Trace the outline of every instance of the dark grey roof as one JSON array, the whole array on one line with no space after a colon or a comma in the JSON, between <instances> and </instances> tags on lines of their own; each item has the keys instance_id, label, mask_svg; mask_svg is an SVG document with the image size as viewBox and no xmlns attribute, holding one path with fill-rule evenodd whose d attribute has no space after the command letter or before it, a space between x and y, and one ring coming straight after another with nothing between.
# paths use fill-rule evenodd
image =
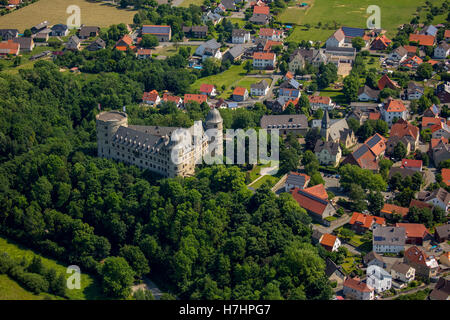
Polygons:
<instances>
[{"instance_id":1,"label":"dark grey roof","mask_svg":"<svg viewBox=\"0 0 450 320\"><path fill-rule=\"evenodd\" d=\"M390 245L401 246L405 245L406 237L406 233L404 227L391 227L377 226L373 231L373 243L380 245Z\"/></svg>"},{"instance_id":2,"label":"dark grey roof","mask_svg":"<svg viewBox=\"0 0 450 320\"><path fill-rule=\"evenodd\" d=\"M169 34L171 30L170 26L143 26L142 29L142 34Z\"/></svg>"},{"instance_id":3,"label":"dark grey roof","mask_svg":"<svg viewBox=\"0 0 450 320\"><path fill-rule=\"evenodd\" d=\"M306 179L304 175L289 174L286 180L286 184L290 184L292 185L299 186L303 187L305 185Z\"/></svg>"},{"instance_id":4,"label":"dark grey roof","mask_svg":"<svg viewBox=\"0 0 450 320\"><path fill-rule=\"evenodd\" d=\"M308 128L308 121L305 115L301 114L296 115L265 115L261 118L260 122L261 128L266 129L275 129L298 128Z\"/></svg>"}]
</instances>

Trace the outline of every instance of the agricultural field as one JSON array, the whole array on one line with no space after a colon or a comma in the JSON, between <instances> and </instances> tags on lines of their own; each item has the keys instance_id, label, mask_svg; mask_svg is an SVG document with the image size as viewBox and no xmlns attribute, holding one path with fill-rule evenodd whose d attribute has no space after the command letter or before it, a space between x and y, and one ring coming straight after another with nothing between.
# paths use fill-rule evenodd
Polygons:
<instances>
[{"instance_id":1,"label":"agricultural field","mask_svg":"<svg viewBox=\"0 0 450 320\"><path fill-rule=\"evenodd\" d=\"M100 286L95 279L81 270L81 288L79 289L67 290L67 295L69 299L78 300L91 300L104 298L101 292ZM6 252L11 257L17 260L25 258L29 261L36 255L33 251L2 237L0 237L0 252ZM43 265L46 267L55 269L58 274L65 274L67 279L70 275L66 273L67 267L59 263L54 260L41 257ZM2 282L5 286L7 282L5 278L0 283L0 298L2 291ZM26 294L15 289L10 293L14 295L17 290L17 294ZM39 299L39 296L35 297Z\"/></svg>"},{"instance_id":2,"label":"agricultural field","mask_svg":"<svg viewBox=\"0 0 450 320\"><path fill-rule=\"evenodd\" d=\"M128 24L132 23L136 11L127 9L118 9L117 7L103 3L95 3L84 0L60 0L56 1L50 0L42 0L15 11L9 14L0 17L0 28L16 28L21 32L43 21L47 20L51 25L59 23L66 23L69 16L66 12L67 7L71 5L76 5L80 7L81 11L81 24L89 25L93 25L101 27L107 27L113 24L124 23Z\"/></svg>"},{"instance_id":3,"label":"agricultural field","mask_svg":"<svg viewBox=\"0 0 450 320\"><path fill-rule=\"evenodd\" d=\"M366 12L368 6L375 4L381 8L381 27L387 30L387 36L394 36L397 27L401 24L409 22L416 11L417 7L425 4L425 0L400 0L396 1L388 0L380 0L375 2L370 0L302 0L297 2L307 2L309 6L301 9L298 5L290 6L279 15L277 20L281 22L297 25L287 40L298 41L303 40L324 41L334 32L335 26L346 25L344 26L366 28L366 20L371 15ZM440 5L443 0L432 0L433 5ZM425 16L427 13L422 10L420 17ZM320 21L321 27L317 27ZM440 16L434 19L441 19ZM309 28L304 27L309 24Z\"/></svg>"}]
</instances>

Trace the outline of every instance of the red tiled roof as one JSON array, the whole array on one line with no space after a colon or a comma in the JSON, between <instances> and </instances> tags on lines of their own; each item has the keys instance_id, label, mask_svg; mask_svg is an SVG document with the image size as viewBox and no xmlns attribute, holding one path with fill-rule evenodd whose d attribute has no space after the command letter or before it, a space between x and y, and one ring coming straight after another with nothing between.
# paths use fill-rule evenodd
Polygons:
<instances>
[{"instance_id":1,"label":"red tiled roof","mask_svg":"<svg viewBox=\"0 0 450 320\"><path fill-rule=\"evenodd\" d=\"M405 229L406 235L409 238L421 238L423 239L429 232L426 227L422 224L412 223L396 223L396 227L402 227Z\"/></svg>"},{"instance_id":2,"label":"red tiled roof","mask_svg":"<svg viewBox=\"0 0 450 320\"><path fill-rule=\"evenodd\" d=\"M255 6L253 12L253 14L260 14L269 15L270 13L270 8L267 6Z\"/></svg>"},{"instance_id":3,"label":"red tiled roof","mask_svg":"<svg viewBox=\"0 0 450 320\"><path fill-rule=\"evenodd\" d=\"M233 92L233 95L242 96L244 96L246 91L247 91L247 89L243 87L236 87Z\"/></svg>"},{"instance_id":4,"label":"red tiled roof","mask_svg":"<svg viewBox=\"0 0 450 320\"><path fill-rule=\"evenodd\" d=\"M207 96L202 94L185 94L184 97L184 102L185 104L191 102L197 102L200 104L207 101Z\"/></svg>"},{"instance_id":5,"label":"red tiled roof","mask_svg":"<svg viewBox=\"0 0 450 320\"><path fill-rule=\"evenodd\" d=\"M360 292L372 292L373 290L372 288L368 287L366 283L365 283L358 279L360 278L351 279L353 278L348 278L344 281L343 286L346 287L347 287Z\"/></svg>"},{"instance_id":6,"label":"red tiled roof","mask_svg":"<svg viewBox=\"0 0 450 320\"><path fill-rule=\"evenodd\" d=\"M358 224L364 227L364 228L368 229L375 223L381 225L385 225L386 223L385 218L369 215L364 214L356 212L354 212L351 219L349 223L351 225Z\"/></svg>"},{"instance_id":7,"label":"red tiled roof","mask_svg":"<svg viewBox=\"0 0 450 320\"><path fill-rule=\"evenodd\" d=\"M441 171L442 181L448 186L450 186L450 169L444 168Z\"/></svg>"},{"instance_id":8,"label":"red tiled roof","mask_svg":"<svg viewBox=\"0 0 450 320\"><path fill-rule=\"evenodd\" d=\"M404 159L402 159L402 167L407 168L422 168L422 160Z\"/></svg>"},{"instance_id":9,"label":"red tiled roof","mask_svg":"<svg viewBox=\"0 0 450 320\"><path fill-rule=\"evenodd\" d=\"M320 241L321 245L332 248L333 247L335 243L337 238L336 236L331 234L325 233L322 237Z\"/></svg>"},{"instance_id":10,"label":"red tiled roof","mask_svg":"<svg viewBox=\"0 0 450 320\"><path fill-rule=\"evenodd\" d=\"M157 91L155 90L153 90L149 92L144 92L142 99L142 100L147 101L151 101L155 102L157 99L159 95Z\"/></svg>"},{"instance_id":11,"label":"red tiled roof","mask_svg":"<svg viewBox=\"0 0 450 320\"><path fill-rule=\"evenodd\" d=\"M331 99L330 97L320 96L308 96L310 103L325 104L329 104L331 103Z\"/></svg>"},{"instance_id":12,"label":"red tiled roof","mask_svg":"<svg viewBox=\"0 0 450 320\"><path fill-rule=\"evenodd\" d=\"M399 88L399 85L394 81L390 79L387 75L383 75L381 79L378 82L378 86L380 90L383 90L386 86L392 89L396 89Z\"/></svg>"},{"instance_id":13,"label":"red tiled roof","mask_svg":"<svg viewBox=\"0 0 450 320\"><path fill-rule=\"evenodd\" d=\"M401 215L402 217L406 216L409 210L409 208L402 207L387 203L386 202L380 212L386 214L390 215L394 213Z\"/></svg>"},{"instance_id":14,"label":"red tiled roof","mask_svg":"<svg viewBox=\"0 0 450 320\"><path fill-rule=\"evenodd\" d=\"M273 61L275 57L275 54L271 52L255 52L253 55L253 59L268 60L269 60Z\"/></svg>"},{"instance_id":15,"label":"red tiled roof","mask_svg":"<svg viewBox=\"0 0 450 320\"><path fill-rule=\"evenodd\" d=\"M402 112L406 111L406 107L405 106L401 100L391 99L389 99L387 103L384 104L383 108L384 108L386 112Z\"/></svg>"},{"instance_id":16,"label":"red tiled roof","mask_svg":"<svg viewBox=\"0 0 450 320\"><path fill-rule=\"evenodd\" d=\"M210 84L201 84L199 91L202 93L206 93L209 94L213 91L214 87L214 85Z\"/></svg>"},{"instance_id":17,"label":"red tiled roof","mask_svg":"<svg viewBox=\"0 0 450 320\"><path fill-rule=\"evenodd\" d=\"M328 195L325 188L323 184L320 184L304 189L304 191L317 197L321 199L326 200L328 199Z\"/></svg>"},{"instance_id":18,"label":"red tiled roof","mask_svg":"<svg viewBox=\"0 0 450 320\"><path fill-rule=\"evenodd\" d=\"M429 46L433 46L435 41L435 37L430 35L411 34L410 33L409 41L412 42L417 42L420 44L418 45Z\"/></svg>"}]
</instances>

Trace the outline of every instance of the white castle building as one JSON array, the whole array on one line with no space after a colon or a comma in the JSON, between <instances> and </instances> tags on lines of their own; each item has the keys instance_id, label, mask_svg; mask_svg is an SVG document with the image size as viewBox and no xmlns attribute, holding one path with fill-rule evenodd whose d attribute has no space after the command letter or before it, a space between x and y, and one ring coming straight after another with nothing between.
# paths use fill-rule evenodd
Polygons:
<instances>
[{"instance_id":1,"label":"white castle building","mask_svg":"<svg viewBox=\"0 0 450 320\"><path fill-rule=\"evenodd\" d=\"M186 176L194 175L196 164L200 163L207 152L213 156L223 154L223 121L218 109L212 109L208 114L204 123L196 121L193 126L187 129L192 138L192 142L180 148L179 142L174 140L172 134L183 128L172 127L128 125L128 118L126 112L114 111L108 111L100 113L96 117L98 156L119 161L155 172L165 177ZM210 139L204 134L205 130L211 130L215 136ZM217 147L211 152L209 151L217 137ZM177 156L174 148L179 148Z\"/></svg>"}]
</instances>

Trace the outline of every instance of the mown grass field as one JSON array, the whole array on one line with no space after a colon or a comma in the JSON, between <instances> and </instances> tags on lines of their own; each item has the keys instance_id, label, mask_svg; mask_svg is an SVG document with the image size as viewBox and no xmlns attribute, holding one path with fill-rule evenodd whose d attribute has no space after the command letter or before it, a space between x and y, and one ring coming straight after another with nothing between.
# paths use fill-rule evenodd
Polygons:
<instances>
[{"instance_id":1,"label":"mown grass field","mask_svg":"<svg viewBox=\"0 0 450 320\"><path fill-rule=\"evenodd\" d=\"M366 28L366 20L371 14L365 13L369 5L378 5L381 10L381 27L388 31L387 35L390 36L394 35L398 26L404 23L409 23L418 6L425 6L425 0L380 0L376 1L368 0L302 0L298 2L307 2L309 5L306 9L295 6L289 7L277 17L277 21L297 25L292 33L289 37L289 40L296 41L305 40L324 41L335 31L334 24L355 27ZM435 5L440 5L443 0L430 0ZM426 13L423 9L420 16L425 17ZM322 22L322 28L317 28L318 22ZM305 24L311 24L310 28L306 30ZM442 18L436 16L435 20Z\"/></svg>"},{"instance_id":2,"label":"mown grass field","mask_svg":"<svg viewBox=\"0 0 450 320\"><path fill-rule=\"evenodd\" d=\"M215 85L216 89L222 93L218 96L221 98L229 98L232 92L234 87L239 86L247 88L250 91L251 84L259 82L264 79L268 82L269 86L271 83L271 78L252 77L251 74L247 75L242 63L242 65L232 65L229 69L224 72L219 74L197 79L191 86L191 91L195 92L199 90L201 84L205 83ZM225 90L222 90L222 86L225 86Z\"/></svg>"},{"instance_id":3,"label":"mown grass field","mask_svg":"<svg viewBox=\"0 0 450 320\"><path fill-rule=\"evenodd\" d=\"M92 300L105 298L102 294L100 285L95 279L81 270L81 288L79 289L67 290L67 296L69 299L80 300ZM6 252L11 257L17 260L20 260L25 257L29 262L36 255L33 251L0 236L0 252ZM67 267L53 260L41 257L43 265L46 267L55 269L58 274L64 274L67 278L71 275L66 273ZM13 294L18 290L14 290L10 292ZM3 284L7 283L4 278ZM0 293L2 292L0 284ZM9 299L7 296L5 299Z\"/></svg>"},{"instance_id":4,"label":"mown grass field","mask_svg":"<svg viewBox=\"0 0 450 320\"><path fill-rule=\"evenodd\" d=\"M71 15L66 13L67 6L76 5L80 7L81 11L81 24L89 25L93 25L101 27L107 27L113 24L124 23L131 24L136 11L125 9L118 9L117 7L102 3L95 3L84 0L41 0L37 2L6 15L0 17L0 28L15 28L22 32L27 29L43 21L47 20L51 25L61 23L66 24L67 18Z\"/></svg>"}]
</instances>

